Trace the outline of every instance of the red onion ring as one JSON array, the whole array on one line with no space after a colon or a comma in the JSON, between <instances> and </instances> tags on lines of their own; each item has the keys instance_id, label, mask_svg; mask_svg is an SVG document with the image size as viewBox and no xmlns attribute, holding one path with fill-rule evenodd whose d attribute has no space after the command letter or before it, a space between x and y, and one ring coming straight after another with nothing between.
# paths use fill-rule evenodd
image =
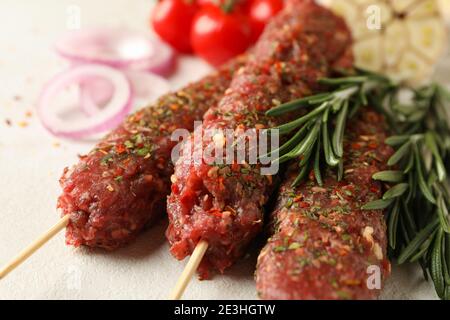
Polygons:
<instances>
[{"instance_id":1,"label":"red onion ring","mask_svg":"<svg viewBox=\"0 0 450 320\"><path fill-rule=\"evenodd\" d=\"M88 64L73 67L66 71L61 73L53 78L45 87L38 101L37 108L37 112L43 125L48 131L57 136L72 138L82 138L96 133L105 131L119 125L131 109L132 101L132 91L130 83L126 76L121 72L113 68L103 65ZM94 117L86 118L78 122L66 122L59 118L56 113L49 109L52 101L60 91L72 84L78 84L98 78L102 78L109 81L112 85L114 89L114 93L111 99L104 108L100 109Z\"/></svg>"},{"instance_id":2,"label":"red onion ring","mask_svg":"<svg viewBox=\"0 0 450 320\"><path fill-rule=\"evenodd\" d=\"M170 86L168 82L159 76L150 73L132 70L124 72L132 86L134 99L144 103L148 103L152 102L162 95L170 90ZM84 81L80 86L80 107L87 116L95 116L99 111L101 106L105 105L110 99L114 91L112 84L101 78L92 78L94 79Z\"/></svg>"},{"instance_id":3,"label":"red onion ring","mask_svg":"<svg viewBox=\"0 0 450 320\"><path fill-rule=\"evenodd\" d=\"M56 42L55 47L58 54L67 59L75 63L93 63L102 64L121 69L127 69L144 70L162 75L166 75L172 71L175 65L175 53L173 49L159 40L147 36L139 33L121 29L113 29L98 28L94 29L84 29L70 32Z\"/></svg>"},{"instance_id":4,"label":"red onion ring","mask_svg":"<svg viewBox=\"0 0 450 320\"><path fill-rule=\"evenodd\" d=\"M89 117L93 116L99 112L100 108L105 105L109 101L110 101L114 93L114 88L110 81L106 79L100 78L99 77L84 81L79 85L80 97L80 106L83 112Z\"/></svg>"},{"instance_id":5,"label":"red onion ring","mask_svg":"<svg viewBox=\"0 0 450 320\"><path fill-rule=\"evenodd\" d=\"M163 78L159 76L149 73L138 71L133 70L125 71L125 74L132 85L134 97L146 103L150 103L154 101L162 95L166 93L170 90L170 86L168 82Z\"/></svg>"}]
</instances>

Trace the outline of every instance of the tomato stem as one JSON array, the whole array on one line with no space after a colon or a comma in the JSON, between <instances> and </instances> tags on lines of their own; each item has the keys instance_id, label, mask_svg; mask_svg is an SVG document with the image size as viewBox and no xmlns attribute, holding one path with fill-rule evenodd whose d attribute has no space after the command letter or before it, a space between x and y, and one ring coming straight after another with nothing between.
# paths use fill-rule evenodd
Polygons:
<instances>
[{"instance_id":1,"label":"tomato stem","mask_svg":"<svg viewBox=\"0 0 450 320\"><path fill-rule=\"evenodd\" d=\"M228 14L232 12L235 6L238 1L239 0L225 0L222 5L221 7L224 12L224 13Z\"/></svg>"}]
</instances>

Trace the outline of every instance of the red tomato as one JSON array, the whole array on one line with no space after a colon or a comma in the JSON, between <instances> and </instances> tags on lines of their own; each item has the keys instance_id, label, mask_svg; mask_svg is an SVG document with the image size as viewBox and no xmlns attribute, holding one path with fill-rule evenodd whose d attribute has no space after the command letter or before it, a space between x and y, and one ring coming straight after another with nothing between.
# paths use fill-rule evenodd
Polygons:
<instances>
[{"instance_id":1,"label":"red tomato","mask_svg":"<svg viewBox=\"0 0 450 320\"><path fill-rule=\"evenodd\" d=\"M250 21L252 29L252 41L255 42L260 36L269 20L279 12L283 7L283 0L252 0L249 5L248 10L248 14Z\"/></svg>"},{"instance_id":2,"label":"red tomato","mask_svg":"<svg viewBox=\"0 0 450 320\"><path fill-rule=\"evenodd\" d=\"M195 0L163 0L158 2L153 11L152 18L152 24L154 29L163 40L182 53L192 53L192 48L189 36L193 19L198 10L198 6Z\"/></svg>"},{"instance_id":3,"label":"red tomato","mask_svg":"<svg viewBox=\"0 0 450 320\"><path fill-rule=\"evenodd\" d=\"M225 10L214 5L205 5L195 16L191 32L191 43L196 54L201 57L214 66L220 65L237 55L245 51L251 43L251 28L247 17L237 9L230 12L225 12Z\"/></svg>"}]
</instances>

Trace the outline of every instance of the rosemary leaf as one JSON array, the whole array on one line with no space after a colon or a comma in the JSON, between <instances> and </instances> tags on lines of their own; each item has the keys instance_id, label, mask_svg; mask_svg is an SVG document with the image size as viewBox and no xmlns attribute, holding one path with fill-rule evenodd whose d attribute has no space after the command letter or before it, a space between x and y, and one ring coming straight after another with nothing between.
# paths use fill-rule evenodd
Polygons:
<instances>
[{"instance_id":1,"label":"rosemary leaf","mask_svg":"<svg viewBox=\"0 0 450 320\"><path fill-rule=\"evenodd\" d=\"M400 201L398 198L389 214L388 221L388 236L389 244L392 249L396 249L397 239L397 231L400 212Z\"/></svg>"},{"instance_id":2,"label":"rosemary leaf","mask_svg":"<svg viewBox=\"0 0 450 320\"><path fill-rule=\"evenodd\" d=\"M299 174L292 184L291 186L293 187L297 187L304 179L307 176L309 172L309 170L308 166L303 166L305 167L302 167Z\"/></svg>"},{"instance_id":3,"label":"rosemary leaf","mask_svg":"<svg viewBox=\"0 0 450 320\"><path fill-rule=\"evenodd\" d=\"M306 97L296 100L291 101L273 108L266 112L267 117L268 116L279 116L293 111L298 109L299 108L304 107L311 106L312 102L318 101L322 101L323 102L330 98L332 94L328 93L322 93L317 95ZM317 100L317 99L321 99L322 100Z\"/></svg>"},{"instance_id":4,"label":"rosemary leaf","mask_svg":"<svg viewBox=\"0 0 450 320\"><path fill-rule=\"evenodd\" d=\"M328 131L328 124L326 123L322 123L322 132L323 142L324 146L323 146L326 162L329 166L334 167L338 165L340 161L341 160L337 157L336 157L332 149L329 138Z\"/></svg>"},{"instance_id":5,"label":"rosemary leaf","mask_svg":"<svg viewBox=\"0 0 450 320\"><path fill-rule=\"evenodd\" d=\"M398 147L396 146L402 145L408 141L410 137L409 135L403 135L401 136L392 136L386 139L385 143L393 147Z\"/></svg>"},{"instance_id":6,"label":"rosemary leaf","mask_svg":"<svg viewBox=\"0 0 450 320\"><path fill-rule=\"evenodd\" d=\"M323 78L319 80L319 83L327 85L331 85L335 86L338 85L355 84L359 84L364 82L368 80L367 76L354 76L356 77L336 78Z\"/></svg>"},{"instance_id":7,"label":"rosemary leaf","mask_svg":"<svg viewBox=\"0 0 450 320\"><path fill-rule=\"evenodd\" d=\"M401 196L408 190L409 186L409 184L407 183L400 183L389 189L383 196L383 200L389 200L400 197Z\"/></svg>"},{"instance_id":8,"label":"rosemary leaf","mask_svg":"<svg viewBox=\"0 0 450 320\"><path fill-rule=\"evenodd\" d=\"M404 174L408 174L414 167L414 156L412 153L409 157L407 164L404 170Z\"/></svg>"},{"instance_id":9,"label":"rosemary leaf","mask_svg":"<svg viewBox=\"0 0 450 320\"><path fill-rule=\"evenodd\" d=\"M319 134L319 140L316 148L316 152L314 162L314 173L316 181L317 182L319 186L323 186L323 182L321 173L320 168L320 147L321 143L320 132Z\"/></svg>"},{"instance_id":10,"label":"rosemary leaf","mask_svg":"<svg viewBox=\"0 0 450 320\"><path fill-rule=\"evenodd\" d=\"M304 157L312 148L317 140L320 130L320 121L316 121L316 123L314 126L306 136L303 140L303 141L299 143L297 147L280 158L280 163L283 163L292 159L302 156Z\"/></svg>"},{"instance_id":11,"label":"rosemary leaf","mask_svg":"<svg viewBox=\"0 0 450 320\"><path fill-rule=\"evenodd\" d=\"M262 158L266 158L275 153L278 153L279 155L283 155L290 150L292 150L304 137L308 129L307 125L302 127L302 128L298 130L296 134L285 143L279 148L260 157Z\"/></svg>"},{"instance_id":12,"label":"rosemary leaf","mask_svg":"<svg viewBox=\"0 0 450 320\"><path fill-rule=\"evenodd\" d=\"M443 253L444 255L443 261L444 259L446 266L446 274L445 279L447 286L450 286L450 234L445 234L444 237L445 244L444 247L445 249Z\"/></svg>"},{"instance_id":13,"label":"rosemary leaf","mask_svg":"<svg viewBox=\"0 0 450 320\"><path fill-rule=\"evenodd\" d=\"M434 160L436 168L438 175L439 181L443 181L446 177L446 170L439 152L437 144L435 139L432 133L428 131L425 135L425 143L432 153L434 157Z\"/></svg>"},{"instance_id":14,"label":"rosemary leaf","mask_svg":"<svg viewBox=\"0 0 450 320\"><path fill-rule=\"evenodd\" d=\"M442 257L442 238L444 234L442 229L440 229L435 237L434 244L431 256L430 271L431 277L434 283L436 291L439 297L443 298L445 291L445 285L443 272Z\"/></svg>"},{"instance_id":15,"label":"rosemary leaf","mask_svg":"<svg viewBox=\"0 0 450 320\"><path fill-rule=\"evenodd\" d=\"M398 264L402 264L409 260L417 251L420 247L426 240L435 230L438 226L439 222L437 219L435 219L431 222L416 235L414 239L412 239L411 243L410 241L407 247L403 249L399 257L398 258Z\"/></svg>"},{"instance_id":16,"label":"rosemary leaf","mask_svg":"<svg viewBox=\"0 0 450 320\"><path fill-rule=\"evenodd\" d=\"M404 198L402 198L401 205L402 205L403 215L407 229L412 233L410 234L415 234L417 231L417 225L415 222L415 220L412 212L408 206L408 204Z\"/></svg>"},{"instance_id":17,"label":"rosemary leaf","mask_svg":"<svg viewBox=\"0 0 450 320\"><path fill-rule=\"evenodd\" d=\"M416 164L415 168L416 168L417 175L419 188L420 188L423 194L427 199L427 200L433 204L436 204L436 201L428 185L425 181L423 174L422 163L420 159L420 155L416 144L414 144L414 153Z\"/></svg>"},{"instance_id":18,"label":"rosemary leaf","mask_svg":"<svg viewBox=\"0 0 450 320\"><path fill-rule=\"evenodd\" d=\"M372 178L375 180L386 182L398 183L404 180L404 173L401 171L383 171L375 174L374 174Z\"/></svg>"},{"instance_id":19,"label":"rosemary leaf","mask_svg":"<svg viewBox=\"0 0 450 320\"><path fill-rule=\"evenodd\" d=\"M386 200L384 199L380 199L368 203L361 208L364 210L383 210L390 206L393 203L394 199L390 199Z\"/></svg>"},{"instance_id":20,"label":"rosemary leaf","mask_svg":"<svg viewBox=\"0 0 450 320\"><path fill-rule=\"evenodd\" d=\"M421 259L425 258L425 256L429 251L435 237L437 230L435 230L425 241L420 247L417 253L413 256L409 260L411 263L419 261Z\"/></svg>"},{"instance_id":21,"label":"rosemary leaf","mask_svg":"<svg viewBox=\"0 0 450 320\"><path fill-rule=\"evenodd\" d=\"M394 154L388 161L388 166L393 166L397 164L401 159L407 155L410 150L411 144L412 143L408 141L408 142L402 145Z\"/></svg>"},{"instance_id":22,"label":"rosemary leaf","mask_svg":"<svg viewBox=\"0 0 450 320\"><path fill-rule=\"evenodd\" d=\"M317 108L306 115L286 124L280 126L275 128L279 130L280 135L288 134L289 133L306 123L310 120L313 119L319 115L326 109L328 108L329 104L328 102L325 102Z\"/></svg>"},{"instance_id":23,"label":"rosemary leaf","mask_svg":"<svg viewBox=\"0 0 450 320\"><path fill-rule=\"evenodd\" d=\"M444 231L446 233L450 234L450 224L448 218L449 220L449 214L444 198L442 194L440 194L437 201L437 210L441 226L441 227Z\"/></svg>"},{"instance_id":24,"label":"rosemary leaf","mask_svg":"<svg viewBox=\"0 0 450 320\"><path fill-rule=\"evenodd\" d=\"M363 105L367 105L369 104L368 99L366 94L365 85L366 84L363 84L361 89L359 91L359 99Z\"/></svg>"},{"instance_id":25,"label":"rosemary leaf","mask_svg":"<svg viewBox=\"0 0 450 320\"><path fill-rule=\"evenodd\" d=\"M337 118L336 123L335 130L333 136L333 149L337 157L341 158L343 156L344 152L343 147L343 143L345 128L347 118L349 103L348 105L348 101L345 101L341 110Z\"/></svg>"}]
</instances>

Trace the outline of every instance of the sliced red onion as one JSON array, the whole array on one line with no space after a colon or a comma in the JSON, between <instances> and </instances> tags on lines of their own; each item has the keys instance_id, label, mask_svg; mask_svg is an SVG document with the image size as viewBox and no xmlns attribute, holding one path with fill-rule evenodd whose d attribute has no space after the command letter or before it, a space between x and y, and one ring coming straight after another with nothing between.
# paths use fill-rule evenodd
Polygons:
<instances>
[{"instance_id":1,"label":"sliced red onion","mask_svg":"<svg viewBox=\"0 0 450 320\"><path fill-rule=\"evenodd\" d=\"M132 70L140 70L145 71L156 74L162 76L167 76L171 74L175 70L177 61L175 51L169 46L159 40L153 39L155 46L157 52L152 59L150 59L146 62L130 64L129 69Z\"/></svg>"},{"instance_id":2,"label":"sliced red onion","mask_svg":"<svg viewBox=\"0 0 450 320\"><path fill-rule=\"evenodd\" d=\"M37 112L45 128L53 134L57 136L72 138L80 138L111 129L119 125L130 111L132 103L132 91L130 83L126 76L121 72L113 68L102 65L88 64L73 67L66 71L61 73L52 79L45 87L39 99L37 106ZM114 93L109 102L103 108L97 107L100 110L93 116L88 118L84 117L81 121L65 121L59 117L55 111L51 109L51 103L56 96L64 89L72 85L78 85L97 78L102 78L110 82L114 89Z\"/></svg>"},{"instance_id":3,"label":"sliced red onion","mask_svg":"<svg viewBox=\"0 0 450 320\"><path fill-rule=\"evenodd\" d=\"M172 71L175 65L175 53L173 49L159 40L140 33L122 29L113 29L97 28L95 29L84 29L70 32L56 43L55 47L57 52L63 57L75 63L96 63L103 64L122 69L128 69L143 70L163 75L166 75Z\"/></svg>"},{"instance_id":4,"label":"sliced red onion","mask_svg":"<svg viewBox=\"0 0 450 320\"><path fill-rule=\"evenodd\" d=\"M132 70L129 70L124 72L131 84L133 92L134 101L141 103L148 103L152 102L170 90L170 85L164 78L150 73ZM95 116L103 105L109 100L113 93L114 89L109 81L99 78L95 78L85 81L80 87L80 106L84 113L89 116Z\"/></svg>"},{"instance_id":5,"label":"sliced red onion","mask_svg":"<svg viewBox=\"0 0 450 320\"><path fill-rule=\"evenodd\" d=\"M97 77L82 82L79 87L80 95L80 106L84 113L88 116L93 116L99 112L100 108L104 106L109 101L110 101L114 93L114 88L111 82L106 79Z\"/></svg>"},{"instance_id":6,"label":"sliced red onion","mask_svg":"<svg viewBox=\"0 0 450 320\"><path fill-rule=\"evenodd\" d=\"M162 95L166 93L170 90L170 86L168 82L163 78L159 76L149 73L134 70L130 70L125 72L126 75L132 86L135 99L138 99L146 103L150 103L154 101Z\"/></svg>"}]
</instances>

